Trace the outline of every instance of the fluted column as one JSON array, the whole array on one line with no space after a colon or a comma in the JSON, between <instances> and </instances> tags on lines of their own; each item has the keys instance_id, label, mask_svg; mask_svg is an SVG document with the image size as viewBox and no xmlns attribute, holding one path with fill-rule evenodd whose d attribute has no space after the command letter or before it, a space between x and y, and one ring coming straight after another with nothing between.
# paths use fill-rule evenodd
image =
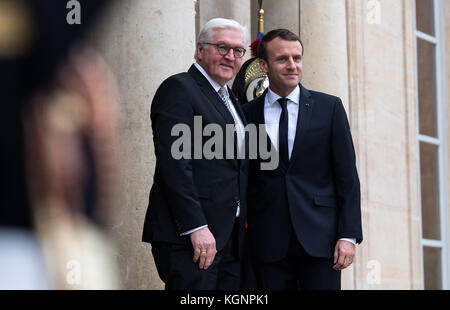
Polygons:
<instances>
[{"instance_id":1,"label":"fluted column","mask_svg":"<svg viewBox=\"0 0 450 310\"><path fill-rule=\"evenodd\" d=\"M246 48L247 50L242 62L243 64L247 59L251 58L251 54L249 46L252 40L251 33L251 13L250 8L251 6L249 1L233 0L222 1L212 0L199 0L199 26L200 28L208 21L213 18L221 18L234 19L242 25L247 27L247 35L248 39ZM230 88L234 79L227 84L230 86Z\"/></svg>"},{"instance_id":2,"label":"fluted column","mask_svg":"<svg viewBox=\"0 0 450 310\"><path fill-rule=\"evenodd\" d=\"M325 92L341 97L345 107L348 108L348 78L346 20L346 7L345 0L336 0L332 1L324 0L302 0L300 10L300 27L301 31L300 35L304 45L304 65L303 84L311 89Z\"/></svg>"},{"instance_id":3,"label":"fluted column","mask_svg":"<svg viewBox=\"0 0 450 310\"><path fill-rule=\"evenodd\" d=\"M303 75L302 83L306 88L331 94L340 97L348 113L349 109L348 76L347 51L347 38L346 5L345 0L302 0L300 3L300 35L304 46ZM342 272L342 289L352 289L354 285L353 282L354 274L353 265Z\"/></svg>"},{"instance_id":4,"label":"fluted column","mask_svg":"<svg viewBox=\"0 0 450 310\"><path fill-rule=\"evenodd\" d=\"M162 289L163 285L159 278L153 261L150 245L141 242L142 231L155 164L150 117L149 119L151 102L157 88L164 79L173 74L187 70L193 61L195 42L194 1L134 0L119 0L106 14L99 25L93 40L117 77L120 97L121 134L120 139L123 151L122 158L122 200L116 216L116 224L114 228L114 239L117 245L117 256L121 275L122 289Z\"/></svg>"},{"instance_id":5,"label":"fluted column","mask_svg":"<svg viewBox=\"0 0 450 310\"><path fill-rule=\"evenodd\" d=\"M229 0L225 1L209 0L200 0L200 27L204 25L206 22L212 18L220 17L225 18L230 18L235 20L250 30L250 1Z\"/></svg>"},{"instance_id":6,"label":"fluted column","mask_svg":"<svg viewBox=\"0 0 450 310\"><path fill-rule=\"evenodd\" d=\"M288 29L298 35L300 22L299 17L299 0L263 0L262 8L264 9L264 32L266 33L271 30L279 28L284 28ZM255 26L257 27L258 8L258 0L252 0L252 13L254 14ZM253 32L256 33L257 29L256 27Z\"/></svg>"},{"instance_id":7,"label":"fluted column","mask_svg":"<svg viewBox=\"0 0 450 310\"><path fill-rule=\"evenodd\" d=\"M225 1L209 0L200 0L199 4L200 24L200 28L209 20L213 18L226 18L235 20L244 26L246 26L250 34L251 23L250 22L250 1L230 0Z\"/></svg>"}]
</instances>

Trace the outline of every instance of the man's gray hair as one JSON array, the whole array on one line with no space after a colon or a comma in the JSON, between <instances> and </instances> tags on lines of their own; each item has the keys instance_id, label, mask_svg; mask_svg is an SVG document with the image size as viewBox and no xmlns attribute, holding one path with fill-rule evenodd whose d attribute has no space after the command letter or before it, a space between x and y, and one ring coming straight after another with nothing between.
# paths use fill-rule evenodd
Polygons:
<instances>
[{"instance_id":1,"label":"man's gray hair","mask_svg":"<svg viewBox=\"0 0 450 310\"><path fill-rule=\"evenodd\" d=\"M208 21L202 28L197 38L197 44L207 42L211 42L213 35L213 29L224 29L228 28L235 29L241 32L244 40L244 47L246 46L248 38L247 31L247 27L243 26L233 19L215 18ZM197 60L197 47L195 50L194 58Z\"/></svg>"}]
</instances>

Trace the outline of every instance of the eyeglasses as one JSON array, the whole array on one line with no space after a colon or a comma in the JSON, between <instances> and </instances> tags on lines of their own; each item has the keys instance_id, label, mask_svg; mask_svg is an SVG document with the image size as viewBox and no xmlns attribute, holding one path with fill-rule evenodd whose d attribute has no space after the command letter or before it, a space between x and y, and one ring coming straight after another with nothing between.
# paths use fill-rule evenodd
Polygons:
<instances>
[{"instance_id":1,"label":"eyeglasses","mask_svg":"<svg viewBox=\"0 0 450 310\"><path fill-rule=\"evenodd\" d=\"M242 58L244 55L246 51L246 49L241 47L232 47L224 43L215 43L201 42L201 44L203 44L214 45L221 56L226 56L229 52L231 48L233 50L233 54L235 58Z\"/></svg>"}]
</instances>

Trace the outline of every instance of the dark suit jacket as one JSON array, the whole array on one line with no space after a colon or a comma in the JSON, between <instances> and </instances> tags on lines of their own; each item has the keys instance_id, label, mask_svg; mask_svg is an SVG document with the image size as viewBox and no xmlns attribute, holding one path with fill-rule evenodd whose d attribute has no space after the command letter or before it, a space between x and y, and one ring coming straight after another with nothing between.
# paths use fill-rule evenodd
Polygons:
<instances>
[{"instance_id":1,"label":"dark suit jacket","mask_svg":"<svg viewBox=\"0 0 450 310\"><path fill-rule=\"evenodd\" d=\"M179 236L184 232L207 224L216 240L216 247L219 252L226 244L230 236L235 219L238 199L240 199L240 240L243 236L246 211L246 196L248 176L248 160L230 159L194 159L194 142L191 138L191 159L174 159L171 154L172 143L181 136L170 136L173 126L181 123L186 124L194 136L194 116L202 116L202 130L208 124L219 124L225 136L225 124L234 124L233 117L206 78L192 65L188 72L174 75L165 80L158 89L154 97L151 108L151 116L156 162L153 185L150 192L149 204L144 224L143 241L147 242L190 243L190 236ZM243 113L230 90L230 96L244 124L247 124ZM203 143L210 138L204 136Z\"/></svg>"},{"instance_id":2,"label":"dark suit jacket","mask_svg":"<svg viewBox=\"0 0 450 310\"><path fill-rule=\"evenodd\" d=\"M362 240L360 201L360 186L355 161L355 153L349 126L345 111L339 98L322 93L307 90L300 85L300 99L298 120L295 140L289 166L280 163L276 170L260 170L261 158L250 161L248 196L248 235L252 257L255 262L270 262L282 259L287 252L291 236L295 235L310 256L328 258L332 257L335 244L339 238L355 238L359 244ZM264 124L264 101L267 91L262 96L243 106L248 123Z\"/></svg>"}]
</instances>

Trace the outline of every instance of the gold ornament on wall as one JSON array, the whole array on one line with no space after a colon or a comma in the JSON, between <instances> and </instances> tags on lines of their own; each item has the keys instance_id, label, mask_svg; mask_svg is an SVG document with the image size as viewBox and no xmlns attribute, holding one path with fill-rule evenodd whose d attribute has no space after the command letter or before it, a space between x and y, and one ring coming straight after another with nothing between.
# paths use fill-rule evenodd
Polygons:
<instances>
[{"instance_id":1,"label":"gold ornament on wall","mask_svg":"<svg viewBox=\"0 0 450 310\"><path fill-rule=\"evenodd\" d=\"M259 61L255 51L255 58L246 69L245 74L245 84L244 89L247 100L250 101L262 95L269 85L268 77L267 77L266 73L262 71L259 65ZM262 0L257 1L259 5L258 18L258 33L257 38L252 44L252 50L253 48L256 52L257 44L264 34L264 11L262 8Z\"/></svg>"}]
</instances>

